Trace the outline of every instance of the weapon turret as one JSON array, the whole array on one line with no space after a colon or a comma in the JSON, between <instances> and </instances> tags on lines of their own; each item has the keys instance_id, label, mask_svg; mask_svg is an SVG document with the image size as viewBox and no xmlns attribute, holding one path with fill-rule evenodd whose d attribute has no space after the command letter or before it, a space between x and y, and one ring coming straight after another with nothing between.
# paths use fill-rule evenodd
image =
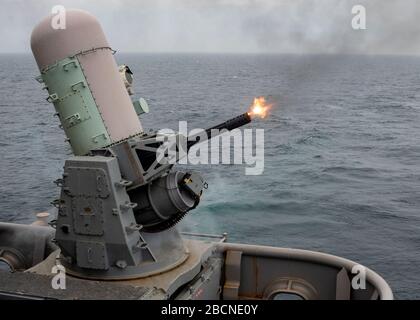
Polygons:
<instances>
[{"instance_id":1,"label":"weapon turret","mask_svg":"<svg viewBox=\"0 0 420 320\"><path fill-rule=\"evenodd\" d=\"M188 212L198 206L205 184L204 180L198 172L172 170L174 163L159 161L157 151L162 144L158 132L144 133L138 115L149 110L144 98L137 102L131 102L132 71L126 66L118 68L113 57L114 52L109 45L98 21L88 13L78 10L66 10L66 29L53 29L50 16L43 20L32 32L31 47L42 75L37 79L44 84L49 93L47 100L53 104L75 156L65 162L63 177L55 182L61 189L60 198L53 203L58 209L55 238L61 250L61 259L69 272L79 277L99 279L129 279L157 273L180 264L189 256L177 229L172 227ZM251 122L250 114L246 113L204 131L207 139L213 138L216 130L231 130ZM187 144L187 150L200 141L191 136Z\"/></svg>"}]
</instances>

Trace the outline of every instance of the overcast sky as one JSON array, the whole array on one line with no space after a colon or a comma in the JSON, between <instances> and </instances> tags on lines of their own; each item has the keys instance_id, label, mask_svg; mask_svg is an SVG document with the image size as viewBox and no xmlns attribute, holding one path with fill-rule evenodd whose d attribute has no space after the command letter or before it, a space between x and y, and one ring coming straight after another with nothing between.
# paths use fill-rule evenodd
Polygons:
<instances>
[{"instance_id":1,"label":"overcast sky","mask_svg":"<svg viewBox=\"0 0 420 320\"><path fill-rule=\"evenodd\" d=\"M112 46L120 52L231 52L252 53L256 52L269 53L339 53L384 54L420 54L420 7L419 0L214 0L65 0L0 0L0 52L29 52L29 39L33 26L45 16L50 13L53 6L60 4L68 8L78 8L87 10L99 18ZM357 4L363 4L367 11L367 30L353 30L351 26L352 15L351 8Z\"/></svg>"}]
</instances>

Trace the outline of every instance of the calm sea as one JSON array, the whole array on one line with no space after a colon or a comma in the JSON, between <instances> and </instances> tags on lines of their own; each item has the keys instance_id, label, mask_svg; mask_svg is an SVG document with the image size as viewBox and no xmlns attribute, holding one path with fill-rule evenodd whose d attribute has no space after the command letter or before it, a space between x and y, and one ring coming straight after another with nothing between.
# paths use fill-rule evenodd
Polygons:
<instances>
[{"instance_id":1,"label":"calm sea","mask_svg":"<svg viewBox=\"0 0 420 320\"><path fill-rule=\"evenodd\" d=\"M266 120L255 121L247 127L265 128L265 170L261 176L245 176L245 166L229 165L201 165L193 168L202 172L209 185L199 207L188 215L181 225L184 230L217 233L227 232L231 241L316 250L339 255L367 265L382 275L390 284L398 298L420 298L420 150L420 59L412 57L354 56L232 55L137 55L117 54L117 62L128 64L134 72L136 93L148 100L152 112L141 119L146 129L178 128L178 121L187 119L189 128L205 128L246 111L254 96L264 96L275 104L270 115ZM64 161L71 153L50 104L45 101L46 94L34 79L39 73L31 55L0 55L0 220L26 223L32 221L34 213L47 210L59 191L51 181L60 177Z\"/></svg>"}]
</instances>

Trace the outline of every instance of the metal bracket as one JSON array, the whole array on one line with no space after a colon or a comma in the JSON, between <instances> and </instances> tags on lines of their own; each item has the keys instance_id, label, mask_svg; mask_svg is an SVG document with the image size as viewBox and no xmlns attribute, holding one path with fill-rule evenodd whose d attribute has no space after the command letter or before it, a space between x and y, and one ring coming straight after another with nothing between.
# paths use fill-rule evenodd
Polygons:
<instances>
[{"instance_id":1,"label":"metal bracket","mask_svg":"<svg viewBox=\"0 0 420 320\"><path fill-rule=\"evenodd\" d=\"M35 80L40 83L44 83L44 79L43 81L42 75L40 75L36 77L35 76Z\"/></svg>"},{"instance_id":2,"label":"metal bracket","mask_svg":"<svg viewBox=\"0 0 420 320\"><path fill-rule=\"evenodd\" d=\"M121 205L120 204L120 208L123 210L126 210L133 209L137 207L137 203L127 202Z\"/></svg>"},{"instance_id":3,"label":"metal bracket","mask_svg":"<svg viewBox=\"0 0 420 320\"><path fill-rule=\"evenodd\" d=\"M225 283L223 289L223 300L237 300L239 292L241 271L241 265L242 251L236 251L230 250L226 252L225 269Z\"/></svg>"},{"instance_id":4,"label":"metal bracket","mask_svg":"<svg viewBox=\"0 0 420 320\"><path fill-rule=\"evenodd\" d=\"M81 80L83 81L80 81L70 86L71 90L73 91L77 91L76 87L80 85L81 85L82 88L85 88L86 86L86 85L85 81Z\"/></svg>"},{"instance_id":5,"label":"metal bracket","mask_svg":"<svg viewBox=\"0 0 420 320\"><path fill-rule=\"evenodd\" d=\"M133 251L143 250L147 249L147 243L145 242L138 241L140 242L137 243L132 247Z\"/></svg>"},{"instance_id":6,"label":"metal bracket","mask_svg":"<svg viewBox=\"0 0 420 320\"><path fill-rule=\"evenodd\" d=\"M54 185L55 183L58 187L62 187L64 184L64 179L60 178L55 180L54 181Z\"/></svg>"},{"instance_id":7,"label":"metal bracket","mask_svg":"<svg viewBox=\"0 0 420 320\"><path fill-rule=\"evenodd\" d=\"M64 71L67 72L69 71L68 67L69 65L73 65L75 67L73 68L78 68L78 66L76 62L77 61L72 60L72 61L66 63L62 65Z\"/></svg>"},{"instance_id":8,"label":"metal bracket","mask_svg":"<svg viewBox=\"0 0 420 320\"><path fill-rule=\"evenodd\" d=\"M115 186L118 187L123 187L121 188L130 186L134 183L132 181L124 180L120 180L120 181L115 183Z\"/></svg>"},{"instance_id":9,"label":"metal bracket","mask_svg":"<svg viewBox=\"0 0 420 320\"><path fill-rule=\"evenodd\" d=\"M67 126L68 127L72 127L82 122L82 121L81 117L79 113L75 113L65 118L64 121L66 122Z\"/></svg>"},{"instance_id":10,"label":"metal bracket","mask_svg":"<svg viewBox=\"0 0 420 320\"><path fill-rule=\"evenodd\" d=\"M57 93L53 93L49 95L46 99L48 102L52 103L58 100L59 100L58 94Z\"/></svg>"},{"instance_id":11,"label":"metal bracket","mask_svg":"<svg viewBox=\"0 0 420 320\"><path fill-rule=\"evenodd\" d=\"M127 233L131 233L139 231L143 228L143 226L138 224L132 224L130 225L125 227L125 229Z\"/></svg>"},{"instance_id":12,"label":"metal bracket","mask_svg":"<svg viewBox=\"0 0 420 320\"><path fill-rule=\"evenodd\" d=\"M99 139L97 138L102 137L103 137L103 140L106 140L107 138L107 137L105 133L100 133L102 134L99 134L95 136L92 137L92 141L95 143L99 143Z\"/></svg>"}]
</instances>

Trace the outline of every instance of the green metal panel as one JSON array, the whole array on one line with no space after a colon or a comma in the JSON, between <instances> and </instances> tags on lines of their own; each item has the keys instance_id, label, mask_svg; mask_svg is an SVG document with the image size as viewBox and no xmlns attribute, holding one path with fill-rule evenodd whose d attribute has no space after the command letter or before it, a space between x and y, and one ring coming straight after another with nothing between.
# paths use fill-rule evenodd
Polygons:
<instances>
[{"instance_id":1,"label":"green metal panel","mask_svg":"<svg viewBox=\"0 0 420 320\"><path fill-rule=\"evenodd\" d=\"M74 154L77 155L85 155L91 150L107 146L111 144L111 140L108 133L87 82L77 57L73 57L64 59L45 69L41 72L41 77L47 88L49 93L48 101L54 104L57 114L60 118L61 124L68 138Z\"/></svg>"},{"instance_id":2,"label":"green metal panel","mask_svg":"<svg viewBox=\"0 0 420 320\"><path fill-rule=\"evenodd\" d=\"M149 108L147 102L144 98L141 98L138 100L133 101L133 105L135 110L138 116L139 115L146 113L149 113Z\"/></svg>"}]
</instances>

